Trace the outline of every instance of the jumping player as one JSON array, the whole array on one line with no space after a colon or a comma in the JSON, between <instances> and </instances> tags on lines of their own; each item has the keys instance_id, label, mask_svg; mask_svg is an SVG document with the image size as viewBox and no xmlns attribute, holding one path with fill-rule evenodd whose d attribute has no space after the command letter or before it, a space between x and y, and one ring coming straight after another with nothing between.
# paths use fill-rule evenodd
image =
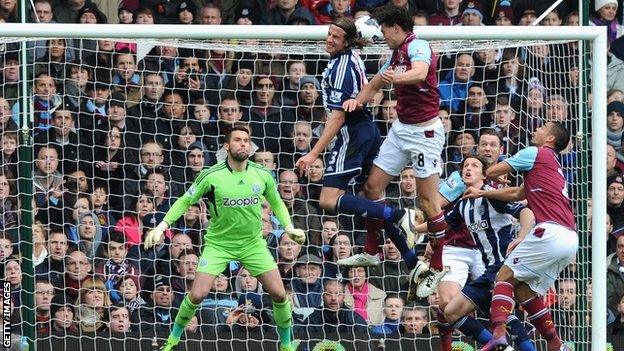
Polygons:
<instances>
[{"instance_id":1,"label":"jumping player","mask_svg":"<svg viewBox=\"0 0 624 351\"><path fill-rule=\"evenodd\" d=\"M428 230L434 249L437 249L437 240L444 236L446 225L443 213L439 204L437 190L442 163L441 156L445 141L443 124L438 117L440 99L436 74L437 59L428 42L418 39L412 31L413 25L412 19L407 10L396 7L389 7L375 14L386 42L393 52L387 61L371 81L363 87L355 99L347 100L342 106L347 113L360 109L378 91L386 84L393 84L397 98L397 108L398 120L394 122L376 157L364 188L365 197L377 201L382 201L386 187L401 171L410 161L416 173L417 190L421 208L426 213ZM381 223L368 223L369 230L365 252L338 263L356 265L364 261L372 261L379 250L378 241L378 233ZM369 214L373 208L362 201L353 201L344 198L339 204L339 210L346 208ZM432 261L430 265L435 274L427 276L428 284L434 288L444 274L441 263ZM402 221L401 227L410 234L409 230Z\"/></svg>"},{"instance_id":2,"label":"jumping player","mask_svg":"<svg viewBox=\"0 0 624 351\"><path fill-rule=\"evenodd\" d=\"M409 218L413 217L413 212L394 208L359 197L344 194L352 179L361 183L365 175L370 168L381 144L379 131L368 108L362 108L350 111L345 111L342 104L355 97L367 83L364 64L360 57L352 49L363 45L366 41L359 38L353 21L346 18L338 18L329 28L326 40L326 50L330 55L330 60L323 74L322 85L324 105L331 112L321 136L311 152L299 159L296 166L303 174L337 135L337 140L327 158L322 190L320 196L320 204L326 211L352 214L384 220L384 229L401 253L412 273L417 276L427 270L425 265L419 265L419 270L415 269L419 261L414 251L409 248L397 225L403 222L409 222ZM375 256L371 259L357 263L361 266L379 265L379 258Z\"/></svg>"},{"instance_id":3,"label":"jumping player","mask_svg":"<svg viewBox=\"0 0 624 351\"><path fill-rule=\"evenodd\" d=\"M161 351L174 350L186 326L194 315L196 310L208 294L216 277L222 272L230 261L240 261L245 268L258 279L273 301L273 313L280 339L280 351L296 350L298 344L291 341L292 325L292 309L288 299L276 264L261 233L261 220L263 197L267 200L285 230L285 234L301 245L305 240L304 231L293 227L286 207L279 196L273 176L269 170L248 160L251 145L249 131L243 127L233 127L226 137L224 145L228 155L226 160L202 171L187 192L175 202L161 223L147 234L144 244L146 250L162 241L165 230L182 216L190 206L203 197L208 198L211 221L204 239L205 244L196 271L195 279L190 291L182 302L171 333L166 343L162 346Z\"/></svg>"},{"instance_id":4,"label":"jumping player","mask_svg":"<svg viewBox=\"0 0 624 351\"><path fill-rule=\"evenodd\" d=\"M465 198L474 198L483 197L505 201L517 201L526 199L536 218L536 224L532 231L521 241L510 245L511 252L497 275L491 303L491 322L493 329L493 339L481 350L490 351L507 345L505 333L507 319L514 306L514 297L528 314L528 318L547 342L549 351L570 350L559 338L549 310L545 306L539 295L544 295L553 284L560 273L575 257L578 247L578 238L566 183L558 156L559 152L567 147L570 139L570 133L561 122L549 122L535 131L532 140L533 146L520 150L515 156L488 169L487 176L493 178L515 171L521 172L524 178L524 184L518 187L493 190L481 190L470 187L465 194Z\"/></svg>"}]
</instances>

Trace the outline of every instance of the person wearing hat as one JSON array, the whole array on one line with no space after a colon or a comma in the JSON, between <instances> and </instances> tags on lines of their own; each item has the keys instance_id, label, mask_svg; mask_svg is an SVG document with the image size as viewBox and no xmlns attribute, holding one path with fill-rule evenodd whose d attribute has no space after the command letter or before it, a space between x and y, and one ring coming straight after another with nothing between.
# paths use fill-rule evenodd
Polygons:
<instances>
[{"instance_id":1,"label":"person wearing hat","mask_svg":"<svg viewBox=\"0 0 624 351\"><path fill-rule=\"evenodd\" d=\"M624 103L617 101L613 101L607 105L607 142L618 150L621 150L621 142L624 129Z\"/></svg>"},{"instance_id":2,"label":"person wearing hat","mask_svg":"<svg viewBox=\"0 0 624 351\"><path fill-rule=\"evenodd\" d=\"M462 25L467 26L479 26L484 25L483 22L484 17L483 12L483 8L482 10L481 4L476 1L469 1L466 6L462 13Z\"/></svg>"},{"instance_id":3,"label":"person wearing hat","mask_svg":"<svg viewBox=\"0 0 624 351\"><path fill-rule=\"evenodd\" d=\"M326 111L322 103L320 82L313 76L306 75L300 78L299 83L298 105L296 113L298 119L301 119L312 122L312 128L315 132L315 136L319 137L322 131L318 130L320 126L324 124L324 119L326 115Z\"/></svg>"},{"instance_id":4,"label":"person wearing hat","mask_svg":"<svg viewBox=\"0 0 624 351\"><path fill-rule=\"evenodd\" d=\"M234 20L235 24L242 25L250 25L258 23L259 19L258 15L260 11L257 7L257 3L253 1L247 0L240 1L240 2L235 11Z\"/></svg>"},{"instance_id":5,"label":"person wearing hat","mask_svg":"<svg viewBox=\"0 0 624 351\"><path fill-rule=\"evenodd\" d=\"M495 13L495 25L500 26L509 26L513 25L514 17L513 10L511 6L499 6L496 12Z\"/></svg>"},{"instance_id":6,"label":"person wearing hat","mask_svg":"<svg viewBox=\"0 0 624 351\"><path fill-rule=\"evenodd\" d=\"M78 329L74 323L75 310L72 299L63 293L59 293L54 296L51 301L50 307L51 327L51 331L57 333L77 333Z\"/></svg>"},{"instance_id":7,"label":"person wearing hat","mask_svg":"<svg viewBox=\"0 0 624 351\"><path fill-rule=\"evenodd\" d=\"M623 27L617 21L616 17L618 6L618 1L614 0L595 0L595 15L590 22L590 25L601 26L607 26L608 43L609 45L618 38L622 36L624 33Z\"/></svg>"},{"instance_id":8,"label":"person wearing hat","mask_svg":"<svg viewBox=\"0 0 624 351\"><path fill-rule=\"evenodd\" d=\"M519 20L518 25L523 26L527 26L532 25L537 18L537 14L534 8L530 7L526 8L522 11L521 17Z\"/></svg>"},{"instance_id":9,"label":"person wearing hat","mask_svg":"<svg viewBox=\"0 0 624 351\"><path fill-rule=\"evenodd\" d=\"M108 22L106 15L99 10L95 4L91 3L87 3L78 11L77 18L77 23L86 24L104 24Z\"/></svg>"},{"instance_id":10,"label":"person wearing hat","mask_svg":"<svg viewBox=\"0 0 624 351\"><path fill-rule=\"evenodd\" d=\"M177 14L178 20L180 24L193 24L195 19L196 8L194 2L187 0L180 3L177 8Z\"/></svg>"},{"instance_id":11,"label":"person wearing hat","mask_svg":"<svg viewBox=\"0 0 624 351\"><path fill-rule=\"evenodd\" d=\"M233 69L236 77L226 78L224 85L224 91L235 91L234 95L242 106L251 106L251 102L253 94L253 86L252 81L255 69L254 61L251 58L243 56L239 61L235 62ZM229 97L226 95L222 97L222 101Z\"/></svg>"},{"instance_id":12,"label":"person wearing hat","mask_svg":"<svg viewBox=\"0 0 624 351\"><path fill-rule=\"evenodd\" d=\"M314 308L320 308L322 305L322 294L323 290L322 279L322 272L323 262L318 256L311 254L306 254L299 257L294 267L296 275L292 282L292 292L294 295L294 307L299 308L301 314L301 308L306 308L310 310L303 315L308 315L312 313Z\"/></svg>"},{"instance_id":13,"label":"person wearing hat","mask_svg":"<svg viewBox=\"0 0 624 351\"><path fill-rule=\"evenodd\" d=\"M623 204L624 200L624 177L621 175L617 175L607 178L607 213L611 216L613 227L617 228L624 225L624 208Z\"/></svg>"},{"instance_id":14,"label":"person wearing hat","mask_svg":"<svg viewBox=\"0 0 624 351\"><path fill-rule=\"evenodd\" d=\"M166 333L173 322L174 311L173 306L178 304L174 304L174 294L170 280L170 277L160 274L155 276L151 282L148 281L146 288L143 292L146 298L147 304L139 308L140 319L141 325L140 324L141 331L153 331L159 333Z\"/></svg>"}]
</instances>

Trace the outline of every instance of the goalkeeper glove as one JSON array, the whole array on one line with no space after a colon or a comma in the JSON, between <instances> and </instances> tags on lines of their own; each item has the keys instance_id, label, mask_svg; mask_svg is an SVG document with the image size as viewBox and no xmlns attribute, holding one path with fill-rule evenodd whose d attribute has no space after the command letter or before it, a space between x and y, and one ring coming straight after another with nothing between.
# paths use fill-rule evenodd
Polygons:
<instances>
[{"instance_id":1,"label":"goalkeeper glove","mask_svg":"<svg viewBox=\"0 0 624 351\"><path fill-rule=\"evenodd\" d=\"M156 228L149 230L145 238L144 243L144 249L147 250L154 246L158 243L162 241L164 237L164 232L168 227L167 223L161 222Z\"/></svg>"},{"instance_id":2,"label":"goalkeeper glove","mask_svg":"<svg viewBox=\"0 0 624 351\"><path fill-rule=\"evenodd\" d=\"M306 237L304 232L302 229L298 229L294 228L291 224L285 228L285 233L294 241L301 245L305 242Z\"/></svg>"}]
</instances>

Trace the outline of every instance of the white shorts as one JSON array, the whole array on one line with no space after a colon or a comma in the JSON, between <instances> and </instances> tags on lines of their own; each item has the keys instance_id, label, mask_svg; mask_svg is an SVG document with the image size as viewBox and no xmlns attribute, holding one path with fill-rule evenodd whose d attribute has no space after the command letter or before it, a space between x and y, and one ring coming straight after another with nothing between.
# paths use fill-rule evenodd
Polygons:
<instances>
[{"instance_id":1,"label":"white shorts","mask_svg":"<svg viewBox=\"0 0 624 351\"><path fill-rule=\"evenodd\" d=\"M518 280L526 283L535 292L540 295L544 295L554 283L563 269L575 258L578 248L578 236L576 232L568 228L552 222L544 222L535 226L522 242L512 251L505 261L505 265L509 267L514 273L514 277Z\"/></svg>"},{"instance_id":2,"label":"white shorts","mask_svg":"<svg viewBox=\"0 0 624 351\"><path fill-rule=\"evenodd\" d=\"M445 137L443 125L439 118L435 123L428 126L422 127L402 123L398 120L394 121L373 163L389 175L398 176L406 165L411 162L417 178L426 178L435 173L441 173L442 167L441 155L444 147Z\"/></svg>"},{"instance_id":3,"label":"white shorts","mask_svg":"<svg viewBox=\"0 0 624 351\"><path fill-rule=\"evenodd\" d=\"M440 281L454 282L458 284L463 288L470 274L471 279L475 279L480 276L485 272L485 268L480 251L476 249L472 249L454 246L446 245L443 247L442 260L443 266L451 269L443 277Z\"/></svg>"}]
</instances>

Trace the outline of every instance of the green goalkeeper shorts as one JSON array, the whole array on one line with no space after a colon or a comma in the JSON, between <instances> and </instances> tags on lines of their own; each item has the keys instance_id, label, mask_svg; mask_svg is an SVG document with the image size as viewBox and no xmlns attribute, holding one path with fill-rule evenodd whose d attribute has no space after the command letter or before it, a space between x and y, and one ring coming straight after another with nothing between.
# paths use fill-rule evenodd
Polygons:
<instances>
[{"instance_id":1,"label":"green goalkeeper shorts","mask_svg":"<svg viewBox=\"0 0 624 351\"><path fill-rule=\"evenodd\" d=\"M250 274L255 277L272 270L277 269L277 265L267 246L266 242L263 240L250 245L241 245L240 249L225 248L214 244L206 244L203 249L196 271L217 276L223 273L227 265L232 261L239 261Z\"/></svg>"}]
</instances>

